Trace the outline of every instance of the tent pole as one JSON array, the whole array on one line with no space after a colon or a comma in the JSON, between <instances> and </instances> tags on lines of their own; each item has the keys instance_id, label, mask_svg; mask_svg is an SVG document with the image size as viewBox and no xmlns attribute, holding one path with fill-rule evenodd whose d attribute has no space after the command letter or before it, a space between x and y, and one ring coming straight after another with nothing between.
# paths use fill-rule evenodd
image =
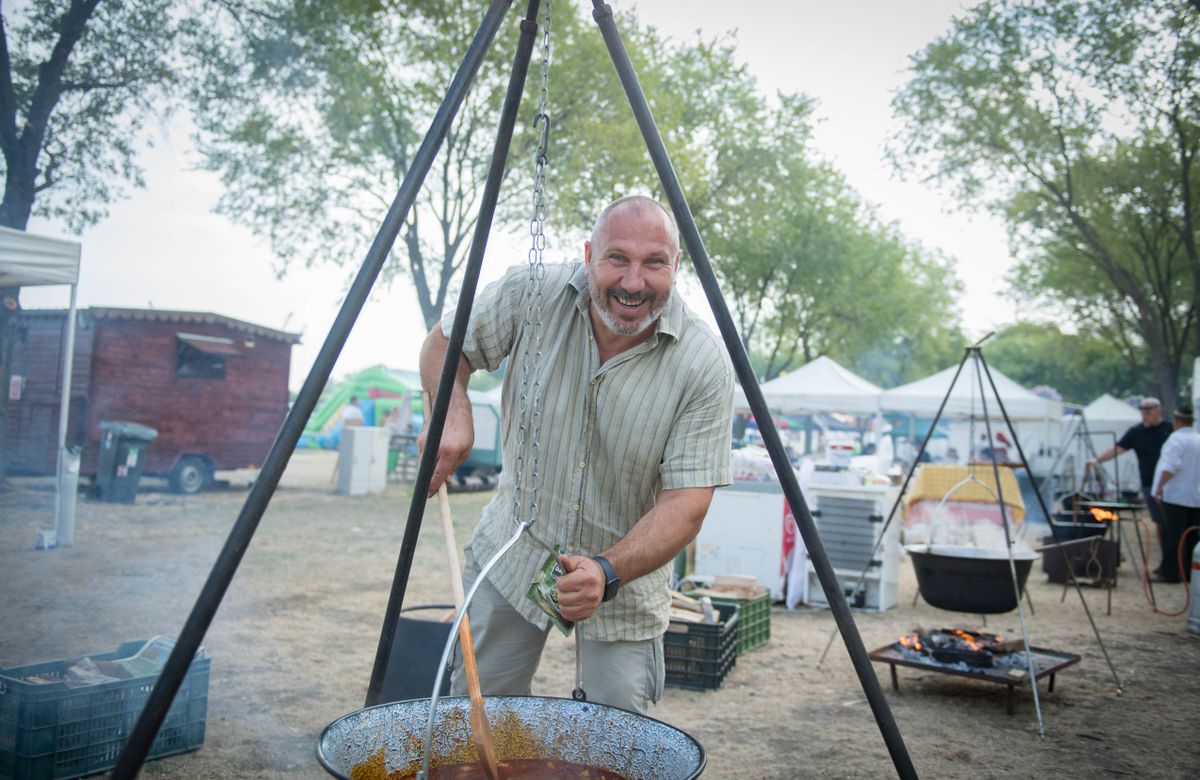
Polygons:
<instances>
[{"instance_id":1,"label":"tent pole","mask_svg":"<svg viewBox=\"0 0 1200 780\"><path fill-rule=\"evenodd\" d=\"M66 325L66 332L63 362L63 374L58 427L57 470L55 512L55 546L64 547L73 545L74 531L74 508L76 497L74 490L64 491L64 482L66 475L66 453L67 430L72 383L73 359L76 332L77 288L78 280L70 286L70 299Z\"/></svg>"}]
</instances>

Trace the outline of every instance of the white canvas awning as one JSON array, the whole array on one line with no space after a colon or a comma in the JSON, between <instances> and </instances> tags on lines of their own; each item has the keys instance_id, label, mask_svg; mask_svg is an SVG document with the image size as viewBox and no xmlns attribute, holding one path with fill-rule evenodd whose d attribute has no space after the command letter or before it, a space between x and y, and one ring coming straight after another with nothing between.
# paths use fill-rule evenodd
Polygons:
<instances>
[{"instance_id":1,"label":"white canvas awning","mask_svg":"<svg viewBox=\"0 0 1200 780\"><path fill-rule=\"evenodd\" d=\"M81 246L78 242L41 236L6 228L0 227L0 287L22 287L48 285L76 285L78 280L81 251Z\"/></svg>"},{"instance_id":2,"label":"white canvas awning","mask_svg":"<svg viewBox=\"0 0 1200 780\"><path fill-rule=\"evenodd\" d=\"M55 528L56 544L69 547L73 542L75 494L73 481L67 479L66 469L73 468L77 479L78 460L73 460L73 467L67 464L66 441L75 335L76 295L82 247L79 242L37 235L26 232L0 227L0 288L54 285L70 285L70 299L63 359L63 385L60 407L58 435L58 468L55 511ZM71 486L64 491L64 480Z\"/></svg>"},{"instance_id":3,"label":"white canvas awning","mask_svg":"<svg viewBox=\"0 0 1200 780\"><path fill-rule=\"evenodd\" d=\"M796 370L761 385L761 390L770 410L777 413L794 414L823 411L862 414L874 414L879 412L882 389L845 368L827 356L820 356ZM750 409L744 392L739 386L735 391L735 408L744 411Z\"/></svg>"},{"instance_id":4,"label":"white canvas awning","mask_svg":"<svg viewBox=\"0 0 1200 780\"><path fill-rule=\"evenodd\" d=\"M925 417L933 417L945 399L958 366L952 366L931 376L882 392L880 404L885 411L903 412ZM1014 420L1058 420L1062 414L1062 403L1036 395L995 369L988 366L998 394L1010 418ZM975 361L971 360L965 364L943 411L943 417L982 417L983 410ZM1002 418L990 385L985 375L983 379L989 415L998 420Z\"/></svg>"}]
</instances>

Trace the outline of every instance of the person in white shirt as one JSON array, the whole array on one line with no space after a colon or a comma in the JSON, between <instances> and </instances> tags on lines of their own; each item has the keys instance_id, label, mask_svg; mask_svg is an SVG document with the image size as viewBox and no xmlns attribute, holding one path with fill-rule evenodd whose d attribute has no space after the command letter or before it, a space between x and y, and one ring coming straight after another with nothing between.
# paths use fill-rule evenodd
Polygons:
<instances>
[{"instance_id":1,"label":"person in white shirt","mask_svg":"<svg viewBox=\"0 0 1200 780\"><path fill-rule=\"evenodd\" d=\"M359 398L355 395L350 398L348 405L340 412L340 421L343 426L356 426L363 425L365 420L364 415L359 405Z\"/></svg>"},{"instance_id":2,"label":"person in white shirt","mask_svg":"<svg viewBox=\"0 0 1200 780\"><path fill-rule=\"evenodd\" d=\"M1179 582L1181 578L1190 580L1191 559L1199 531L1188 534L1183 543L1181 572L1179 562L1179 546L1187 529L1200 526L1200 434L1194 426L1194 408L1184 405L1173 413L1174 431L1164 444L1158 461L1154 486L1154 498L1161 503L1165 520L1163 527L1164 560L1162 580L1169 582Z\"/></svg>"}]
</instances>

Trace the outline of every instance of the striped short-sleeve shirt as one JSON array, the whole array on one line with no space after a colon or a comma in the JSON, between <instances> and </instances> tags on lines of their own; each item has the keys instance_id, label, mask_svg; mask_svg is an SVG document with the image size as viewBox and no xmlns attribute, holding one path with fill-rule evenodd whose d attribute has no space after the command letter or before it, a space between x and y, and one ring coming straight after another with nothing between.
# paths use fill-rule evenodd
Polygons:
<instances>
[{"instance_id":1,"label":"striped short-sleeve shirt","mask_svg":"<svg viewBox=\"0 0 1200 780\"><path fill-rule=\"evenodd\" d=\"M464 340L464 355L473 370L495 370L506 356L510 358L502 393L504 466L497 489L468 544L482 565L513 535L521 518L514 517L514 466L520 457L525 472L524 501L536 492L536 534L543 540L576 555L600 555L625 535L655 504L662 490L729 485L733 371L722 343L674 293L649 339L601 364L590 321L588 283L583 264L546 264L541 309L541 355L528 366L540 385L539 441L532 440L532 403L527 403L523 452L518 452L520 395L527 341L535 337L523 327L531 289L527 267L517 266L478 295ZM667 629L669 564L621 587L615 598L578 626L586 638L605 641L630 641L654 638ZM496 564L488 579L528 621L545 628L549 621L525 595L548 552L524 537ZM441 325L448 335L454 319L451 312ZM536 490L528 484L536 456Z\"/></svg>"}]
</instances>

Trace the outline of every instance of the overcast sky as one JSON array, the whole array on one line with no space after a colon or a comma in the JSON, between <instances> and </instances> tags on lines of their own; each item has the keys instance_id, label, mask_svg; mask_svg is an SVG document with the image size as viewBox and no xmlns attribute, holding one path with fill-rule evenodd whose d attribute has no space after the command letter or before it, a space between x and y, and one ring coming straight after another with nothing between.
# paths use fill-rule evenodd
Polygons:
<instances>
[{"instance_id":1,"label":"overcast sky","mask_svg":"<svg viewBox=\"0 0 1200 780\"><path fill-rule=\"evenodd\" d=\"M1013 306L1001 298L1004 272L1011 266L1002 224L993 218L954 211L947 195L895 179L881 156L886 139L895 131L889 104L893 92L904 83L908 57L946 29L951 17L962 12L962 2L930 0L902 3L867 0L855 3L767 0L624 0L610 3L620 10L637 4L642 19L675 38L688 38L698 29L707 35L736 28L740 55L766 92L801 90L818 100L814 147L844 172L849 182L889 220L897 221L906 235L953 258L967 290L960 304L965 325L973 335L1014 319ZM274 276L272 255L265 242L210 211L222 190L216 176L198 170L183 122L155 134L153 147L142 156L147 186L111 208L110 218L84 232L78 305L147 307L207 311L304 334L294 351L290 385L299 388L338 310L354 269L294 267L281 281ZM374 364L415 369L423 327L412 289L400 282L373 292L332 375L337 378ZM24 306L31 308L66 306L67 292L52 288L28 288L21 293ZM63 225L33 219L30 231L65 236ZM682 285L696 309L707 308L695 281ZM484 280L498 276L502 268L485 267Z\"/></svg>"}]
</instances>

